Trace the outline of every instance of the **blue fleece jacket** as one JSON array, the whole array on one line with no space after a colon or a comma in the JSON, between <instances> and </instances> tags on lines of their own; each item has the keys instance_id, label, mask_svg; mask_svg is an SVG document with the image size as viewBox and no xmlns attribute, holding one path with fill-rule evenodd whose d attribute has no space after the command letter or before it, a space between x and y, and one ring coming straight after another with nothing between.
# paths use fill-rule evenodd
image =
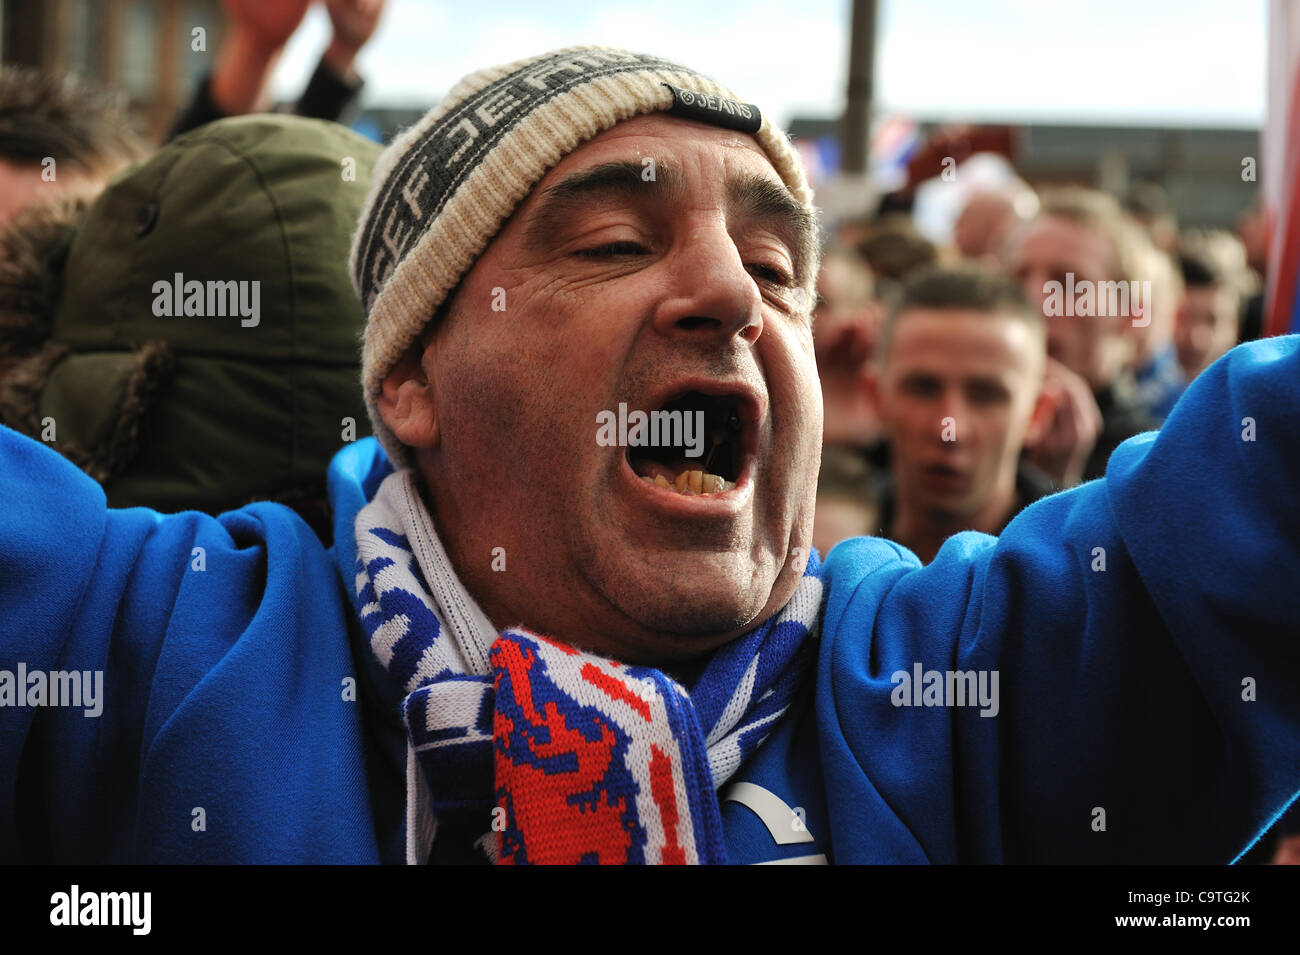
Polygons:
<instances>
[{"instance_id":1,"label":"blue fleece jacket","mask_svg":"<svg viewBox=\"0 0 1300 955\"><path fill-rule=\"evenodd\" d=\"M950 539L930 566L884 539L856 539L836 547L825 564L826 595L816 675L803 697L722 793L726 841L731 861L936 862L1231 862L1291 803L1300 782L1300 338L1241 345L1199 377L1159 434L1132 438L1115 452L1105 478L1027 507L997 539L967 532ZM0 862L373 862L402 860L404 735L391 699L382 691L352 607L353 519L389 468L373 441L341 451L329 473L336 545L327 552L294 513L278 505L256 504L219 517L107 509L99 487L52 450L0 428ZM101 709L31 706L31 686L14 688L20 665L25 672L103 672Z\"/></svg>"}]
</instances>

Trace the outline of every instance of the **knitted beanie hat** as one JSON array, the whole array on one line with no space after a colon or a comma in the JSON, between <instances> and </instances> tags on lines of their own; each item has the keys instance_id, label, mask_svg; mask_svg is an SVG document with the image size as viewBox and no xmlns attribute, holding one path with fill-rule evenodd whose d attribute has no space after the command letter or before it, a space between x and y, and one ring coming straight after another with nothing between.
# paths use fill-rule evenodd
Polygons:
<instances>
[{"instance_id":1,"label":"knitted beanie hat","mask_svg":"<svg viewBox=\"0 0 1300 955\"><path fill-rule=\"evenodd\" d=\"M795 199L810 208L812 197L797 155L783 133L753 105L739 102L729 90L695 71L658 57L609 48L572 47L473 73L460 81L441 103L393 142L376 163L372 189L361 217L348 264L367 316L362 357L363 388L374 431L395 467L408 463L403 446L381 421L376 402L383 381L509 217L546 173L585 141L638 114L663 111L753 134Z\"/></svg>"}]
</instances>

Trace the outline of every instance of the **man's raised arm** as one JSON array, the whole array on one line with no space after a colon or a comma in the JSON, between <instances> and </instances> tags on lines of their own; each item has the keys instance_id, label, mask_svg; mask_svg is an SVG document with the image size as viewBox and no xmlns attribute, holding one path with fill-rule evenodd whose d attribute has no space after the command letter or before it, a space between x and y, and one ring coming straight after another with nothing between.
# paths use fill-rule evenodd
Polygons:
<instances>
[{"instance_id":1,"label":"man's raised arm","mask_svg":"<svg viewBox=\"0 0 1300 955\"><path fill-rule=\"evenodd\" d=\"M108 510L100 487L62 457L38 443L0 426L0 708L0 862L157 862L376 861L355 688L349 699L346 680L354 679L345 615L349 612L330 558L304 523L285 507L258 504L214 518L194 512L166 516L142 508Z\"/></svg>"}]
</instances>

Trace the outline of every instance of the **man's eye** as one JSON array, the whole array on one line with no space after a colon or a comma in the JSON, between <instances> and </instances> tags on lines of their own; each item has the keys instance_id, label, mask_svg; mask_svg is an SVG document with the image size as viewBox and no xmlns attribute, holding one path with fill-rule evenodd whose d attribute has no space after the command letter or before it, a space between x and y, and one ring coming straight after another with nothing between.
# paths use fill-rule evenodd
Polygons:
<instances>
[{"instance_id":1,"label":"man's eye","mask_svg":"<svg viewBox=\"0 0 1300 955\"><path fill-rule=\"evenodd\" d=\"M902 383L902 392L917 397L936 397L940 392L940 383L932 379L920 378L906 378Z\"/></svg>"},{"instance_id":2,"label":"man's eye","mask_svg":"<svg viewBox=\"0 0 1300 955\"><path fill-rule=\"evenodd\" d=\"M968 389L968 395L972 403L983 404L991 404L1002 403L1009 399L1009 395L1001 388L996 386L975 384Z\"/></svg>"},{"instance_id":3,"label":"man's eye","mask_svg":"<svg viewBox=\"0 0 1300 955\"><path fill-rule=\"evenodd\" d=\"M574 254L590 258L609 258L623 256L648 254L648 249L638 243L629 241L619 241L605 244L594 248L577 250Z\"/></svg>"},{"instance_id":4,"label":"man's eye","mask_svg":"<svg viewBox=\"0 0 1300 955\"><path fill-rule=\"evenodd\" d=\"M748 267L751 274L767 282L781 286L788 286L791 282L790 277L781 269L774 266L754 263Z\"/></svg>"}]
</instances>

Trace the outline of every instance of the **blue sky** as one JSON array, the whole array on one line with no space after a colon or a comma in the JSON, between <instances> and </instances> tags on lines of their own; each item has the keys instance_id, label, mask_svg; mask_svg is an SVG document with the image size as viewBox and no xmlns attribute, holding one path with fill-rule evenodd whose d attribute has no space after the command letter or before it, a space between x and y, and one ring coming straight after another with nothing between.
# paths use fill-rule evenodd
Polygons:
<instances>
[{"instance_id":1,"label":"blue sky","mask_svg":"<svg viewBox=\"0 0 1300 955\"><path fill-rule=\"evenodd\" d=\"M1258 126L1265 110L1266 5L1260 0L881 0L878 25L877 96L880 109L932 120L1037 121L1091 123ZM603 43L667 55L713 76L786 123L793 116L837 116L843 107L850 4L845 0L713 0L643 0L636 2L517 0L390 0L382 24L361 58L368 102L387 105L431 104L464 73L574 43ZM277 96L294 97L328 39L329 25L324 9L315 7L289 47L274 80Z\"/></svg>"}]
</instances>

